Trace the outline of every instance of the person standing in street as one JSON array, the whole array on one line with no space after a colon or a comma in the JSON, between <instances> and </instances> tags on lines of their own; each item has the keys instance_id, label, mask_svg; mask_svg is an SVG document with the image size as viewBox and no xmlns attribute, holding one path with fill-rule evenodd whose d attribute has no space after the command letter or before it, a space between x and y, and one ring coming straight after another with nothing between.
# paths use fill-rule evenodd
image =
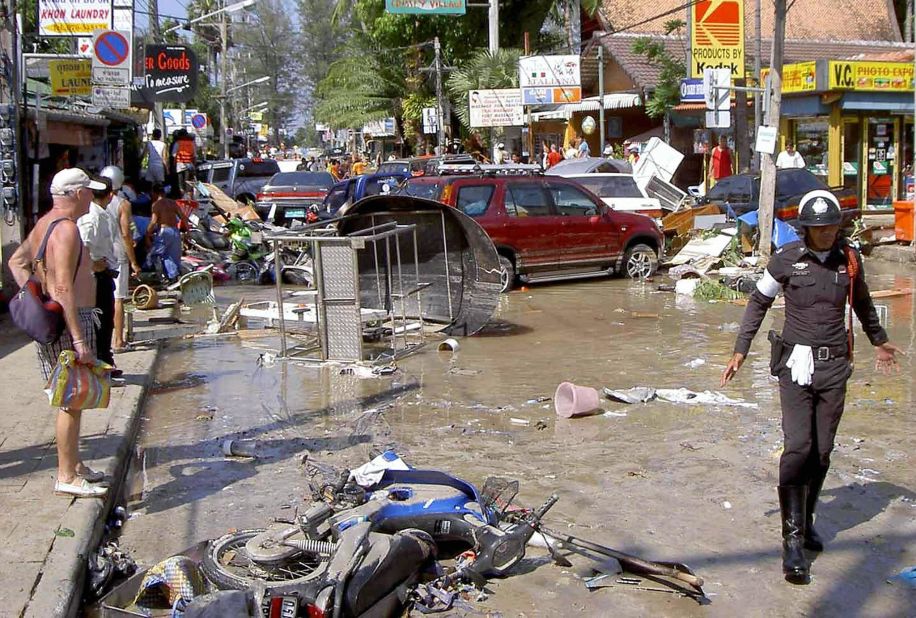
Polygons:
<instances>
[{"instance_id":1,"label":"person standing in street","mask_svg":"<svg viewBox=\"0 0 916 618\"><path fill-rule=\"evenodd\" d=\"M563 155L559 152L556 144L551 144L550 151L547 156L547 168L550 168L556 165L564 159Z\"/></svg>"},{"instance_id":2,"label":"person standing in street","mask_svg":"<svg viewBox=\"0 0 916 618\"><path fill-rule=\"evenodd\" d=\"M114 236L113 241L114 249L118 262L118 275L114 280L113 352L117 354L127 350L124 339L124 304L130 297L129 281L131 272L135 277L141 273L135 247L136 226L134 222L131 202L121 194L125 180L123 172L118 166L106 166L99 175L111 180L113 194L105 209L111 220Z\"/></svg>"},{"instance_id":3,"label":"person standing in street","mask_svg":"<svg viewBox=\"0 0 916 618\"><path fill-rule=\"evenodd\" d=\"M728 145L727 137L724 134L719 136L718 145L712 149L710 157L709 176L709 188L712 188L720 180L734 174L734 165L732 157L732 152Z\"/></svg>"},{"instance_id":4,"label":"person standing in street","mask_svg":"<svg viewBox=\"0 0 916 618\"><path fill-rule=\"evenodd\" d=\"M181 235L178 228L180 221L184 220L184 215L175 200L164 196L162 185L155 185L152 190L153 197L152 216L145 235L145 242L149 250L147 257L147 268L161 272L170 281L176 280L180 273L182 246Z\"/></svg>"},{"instance_id":5,"label":"person standing in street","mask_svg":"<svg viewBox=\"0 0 916 618\"><path fill-rule=\"evenodd\" d=\"M823 551L823 542L813 527L816 504L829 467L836 432L844 410L847 382L853 370L852 310L876 352L875 369L887 373L898 367L896 355L903 352L888 340L871 299L860 254L839 235L842 219L839 201L829 191L817 190L806 193L800 201L798 221L804 232L804 239L783 246L773 255L747 306L732 356L720 379L724 387L742 367L753 339L778 293L785 293L785 323L781 336L771 330L771 373L779 379L784 446L779 465L779 495L783 542L783 570L786 580L794 584L808 584L810 566L803 549ZM852 306L846 323L846 301Z\"/></svg>"},{"instance_id":6,"label":"person standing in street","mask_svg":"<svg viewBox=\"0 0 916 618\"><path fill-rule=\"evenodd\" d=\"M114 327L114 281L117 277L118 260L115 253L112 220L105 209L113 196L109 179L99 177L98 182L106 185L104 189L93 190L93 199L86 214L82 215L77 221L81 239L92 260L92 269L95 279L96 299L95 306L98 310L99 323L96 327L96 353L98 358L109 365L115 366L112 350L112 338ZM119 377L113 373L112 377Z\"/></svg>"},{"instance_id":7,"label":"person standing in street","mask_svg":"<svg viewBox=\"0 0 916 618\"><path fill-rule=\"evenodd\" d=\"M60 170L52 179L50 190L53 201L52 209L39 219L32 231L10 258L9 267L18 285L24 286L33 272L39 276L48 295L62 307L65 324L64 332L57 341L47 345L35 343L43 379L48 380L62 350L74 350L80 363L95 364L95 283L92 271L92 260L88 251L84 251L76 221L88 211L93 195L91 191L105 189L105 184L94 181L80 168ZM105 478L102 473L93 471L82 463L79 456L79 438L81 411L62 408L58 411L56 422L58 466L54 492L72 497L101 497L107 493L107 487L97 484ZM43 240L48 240L44 259L35 261Z\"/></svg>"},{"instance_id":8,"label":"person standing in street","mask_svg":"<svg viewBox=\"0 0 916 618\"><path fill-rule=\"evenodd\" d=\"M361 155L356 155L354 162L352 166L352 172L351 172L354 177L359 176L364 174L367 165L364 161Z\"/></svg>"},{"instance_id":9,"label":"person standing in street","mask_svg":"<svg viewBox=\"0 0 916 618\"><path fill-rule=\"evenodd\" d=\"M796 151L792 142L787 142L783 151L778 154L776 161L776 169L806 168L805 161L801 154Z\"/></svg>"},{"instance_id":10,"label":"person standing in street","mask_svg":"<svg viewBox=\"0 0 916 618\"><path fill-rule=\"evenodd\" d=\"M168 166L167 146L162 139L162 133L160 129L154 129L151 138L146 144L146 153L147 163L146 180L151 183L164 183Z\"/></svg>"},{"instance_id":11,"label":"person standing in street","mask_svg":"<svg viewBox=\"0 0 916 618\"><path fill-rule=\"evenodd\" d=\"M591 154L590 151L590 147L587 141L580 135L576 137L577 142L576 147L577 147L577 151L576 158L589 158Z\"/></svg>"},{"instance_id":12,"label":"person standing in street","mask_svg":"<svg viewBox=\"0 0 916 618\"><path fill-rule=\"evenodd\" d=\"M184 196L187 190L188 182L192 175L197 156L195 138L189 134L187 130L182 128L175 132L175 138L172 148L172 156L175 163L176 181L181 195Z\"/></svg>"}]
</instances>

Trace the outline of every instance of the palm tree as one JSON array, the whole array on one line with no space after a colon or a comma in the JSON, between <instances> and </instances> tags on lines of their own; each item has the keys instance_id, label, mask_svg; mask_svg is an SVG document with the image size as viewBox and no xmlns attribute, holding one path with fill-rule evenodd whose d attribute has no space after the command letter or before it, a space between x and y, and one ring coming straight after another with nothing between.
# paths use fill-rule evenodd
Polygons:
<instances>
[{"instance_id":1,"label":"palm tree","mask_svg":"<svg viewBox=\"0 0 916 618\"><path fill-rule=\"evenodd\" d=\"M461 122L466 128L470 128L470 118L468 92L473 90L486 89L516 88L519 86L518 65L521 51L517 49L501 49L492 55L486 50L480 51L451 75L446 84L447 89L455 106L455 110Z\"/></svg>"}]
</instances>

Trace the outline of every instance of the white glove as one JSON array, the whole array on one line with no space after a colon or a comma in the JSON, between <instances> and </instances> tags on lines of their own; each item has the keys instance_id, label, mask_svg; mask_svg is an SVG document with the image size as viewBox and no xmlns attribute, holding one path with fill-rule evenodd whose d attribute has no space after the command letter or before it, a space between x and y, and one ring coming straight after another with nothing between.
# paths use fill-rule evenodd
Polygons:
<instances>
[{"instance_id":1,"label":"white glove","mask_svg":"<svg viewBox=\"0 0 916 618\"><path fill-rule=\"evenodd\" d=\"M786 364L791 370L792 381L801 386L806 386L811 384L814 371L814 360L811 346L805 346L796 344Z\"/></svg>"}]
</instances>

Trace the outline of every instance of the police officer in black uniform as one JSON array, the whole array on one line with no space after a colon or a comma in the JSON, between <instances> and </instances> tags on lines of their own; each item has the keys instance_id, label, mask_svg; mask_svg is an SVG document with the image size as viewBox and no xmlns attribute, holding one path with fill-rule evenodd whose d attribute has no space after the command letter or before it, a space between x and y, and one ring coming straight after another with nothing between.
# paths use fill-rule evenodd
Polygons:
<instances>
[{"instance_id":1,"label":"police officer in black uniform","mask_svg":"<svg viewBox=\"0 0 916 618\"><path fill-rule=\"evenodd\" d=\"M903 352L888 342L887 334L881 326L864 277L861 256L839 234L842 213L837 199L829 191L811 191L800 202L798 222L804 231L804 239L784 246L774 254L749 301L737 339L733 355L722 375L722 385L726 385L742 366L754 337L778 293L782 291L785 297L785 322L782 336L770 332L773 355L770 369L779 379L784 449L780 462L778 491L781 509L783 541L783 570L787 581L797 584L809 583L809 565L803 550L823 551L823 543L812 526L815 506L828 469L837 429L844 407L847 381L852 371L852 338L844 319L846 302L850 303L876 353L876 368L886 373L895 368L899 371L895 355Z\"/></svg>"}]
</instances>

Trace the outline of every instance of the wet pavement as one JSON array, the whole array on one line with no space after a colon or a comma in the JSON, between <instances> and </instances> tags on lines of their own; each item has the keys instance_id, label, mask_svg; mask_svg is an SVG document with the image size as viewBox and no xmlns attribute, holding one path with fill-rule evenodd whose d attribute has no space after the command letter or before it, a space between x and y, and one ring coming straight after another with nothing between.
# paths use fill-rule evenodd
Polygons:
<instances>
[{"instance_id":1,"label":"wet pavement","mask_svg":"<svg viewBox=\"0 0 916 618\"><path fill-rule=\"evenodd\" d=\"M145 567L204 539L290 515L309 490L300 462L303 456L335 465L356 466L391 446L412 466L441 468L480 485L491 474L520 480L520 500L531 507L556 491L561 499L546 518L551 527L647 558L685 562L706 579L710 604L622 585L590 592L584 587L585 563L574 560L574 568L556 567L541 549L531 549L514 577L491 583L489 598L475 606L506 615L746 616L821 615L916 616L916 592L885 581L916 561L916 474L913 463L916 308L913 295L879 300L887 309L891 339L907 352L899 377L876 375L865 336L858 331L859 365L853 377L817 524L828 548L814 563L812 585L796 588L782 581L776 478L781 439L777 390L769 375L765 330L782 321L781 311L772 310L743 370L724 394L757 404L756 408L686 405L658 402L630 406L602 400L606 415L572 420L557 419L549 398L562 380L599 388L643 386L716 390L744 308L727 303L707 304L656 291L658 281L644 284L618 279L537 287L503 296L496 320L479 336L463 339L456 355L436 351L434 344L401 361L394 376L364 379L340 373L340 368L287 363L259 366L257 357L279 345L270 333L169 342L164 350L146 408L130 489L129 516L120 543ZM868 263L871 289L914 287L914 274ZM255 460L225 459L220 446L228 438L258 438L262 456ZM270 299L271 289L244 289L247 300Z\"/></svg>"}]
</instances>

